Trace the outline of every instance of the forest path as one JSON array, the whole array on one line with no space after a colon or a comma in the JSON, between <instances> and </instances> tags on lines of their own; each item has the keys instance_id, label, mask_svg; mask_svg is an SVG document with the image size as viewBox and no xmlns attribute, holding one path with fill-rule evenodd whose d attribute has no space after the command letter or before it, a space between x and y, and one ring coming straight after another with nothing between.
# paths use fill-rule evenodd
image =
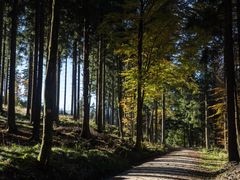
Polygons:
<instances>
[{"instance_id":1,"label":"forest path","mask_svg":"<svg viewBox=\"0 0 240 180\"><path fill-rule=\"evenodd\" d=\"M211 179L213 173L209 172L201 166L202 157L200 152L196 150L186 149L176 151L172 152L164 156L160 157L148 162L144 163L129 170L111 179L119 179L142 180L148 180L157 179L170 180L168 179L177 180L194 180L207 179Z\"/></svg>"}]
</instances>

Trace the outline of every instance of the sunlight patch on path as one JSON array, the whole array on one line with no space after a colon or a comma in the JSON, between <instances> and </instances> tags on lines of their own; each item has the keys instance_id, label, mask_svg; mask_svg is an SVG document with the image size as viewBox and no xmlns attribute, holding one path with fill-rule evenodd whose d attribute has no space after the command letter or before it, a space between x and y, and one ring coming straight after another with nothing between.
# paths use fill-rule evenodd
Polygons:
<instances>
[{"instance_id":1,"label":"sunlight patch on path","mask_svg":"<svg viewBox=\"0 0 240 180\"><path fill-rule=\"evenodd\" d=\"M174 180L196 180L205 179L211 175L203 169L199 163L201 159L199 155L199 152L192 150L188 150L184 149L186 150L175 151L164 156L145 163L141 165L127 171L111 179L120 179L141 180L160 179L167 180L171 179Z\"/></svg>"}]
</instances>

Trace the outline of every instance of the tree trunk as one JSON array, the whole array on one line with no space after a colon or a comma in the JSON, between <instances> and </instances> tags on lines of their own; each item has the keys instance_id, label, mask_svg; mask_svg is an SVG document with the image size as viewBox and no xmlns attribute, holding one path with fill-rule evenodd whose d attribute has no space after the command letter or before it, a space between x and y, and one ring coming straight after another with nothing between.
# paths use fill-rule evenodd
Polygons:
<instances>
[{"instance_id":1,"label":"tree trunk","mask_svg":"<svg viewBox=\"0 0 240 180\"><path fill-rule=\"evenodd\" d=\"M11 36L10 47L11 51L10 58L10 69L9 86L8 105L8 130L11 134L12 133L16 132L17 129L15 119L15 81L16 63L16 42L17 30L18 16L17 18L18 10L18 0L14 0L12 6L11 21L12 19Z\"/></svg>"},{"instance_id":2,"label":"tree trunk","mask_svg":"<svg viewBox=\"0 0 240 180\"><path fill-rule=\"evenodd\" d=\"M227 111L228 133L228 154L229 154L228 158L229 162L230 162L234 161L239 162L239 157L237 145L236 127L235 118L235 110L234 97L235 79L234 66L233 49L232 28L232 2L227 0L225 0L225 5L224 3L225 11L225 22L224 43L224 56L225 76L225 80L227 96Z\"/></svg>"},{"instance_id":3,"label":"tree trunk","mask_svg":"<svg viewBox=\"0 0 240 180\"><path fill-rule=\"evenodd\" d=\"M124 114L122 102L123 94L122 79L121 75L123 67L122 62L119 58L118 63L118 117L119 135L122 139L124 135L123 134L123 118Z\"/></svg>"},{"instance_id":4,"label":"tree trunk","mask_svg":"<svg viewBox=\"0 0 240 180\"><path fill-rule=\"evenodd\" d=\"M236 118L235 123L236 121L237 137L237 141L239 157L240 155L240 115L239 108L240 84L238 80L235 85L235 98ZM238 40L238 58L236 58L236 60L235 64L239 67L240 67L240 0L237 0L237 24ZM236 78L239 79L240 77L240 70L239 68L235 68L237 69L236 74Z\"/></svg>"},{"instance_id":5,"label":"tree trunk","mask_svg":"<svg viewBox=\"0 0 240 180\"><path fill-rule=\"evenodd\" d=\"M34 139L37 143L39 141L40 137L40 124L41 118L42 100L42 90L43 72L43 67L44 49L44 0L38 1L39 11L39 31L38 44L39 42L38 49L38 66L36 90L36 98L35 111L36 115L32 117L35 117L36 118L32 121L34 122L33 127L33 141Z\"/></svg>"},{"instance_id":6,"label":"tree trunk","mask_svg":"<svg viewBox=\"0 0 240 180\"><path fill-rule=\"evenodd\" d=\"M102 51L102 40L100 37L99 44L99 57L98 55L99 61L99 74L98 79L99 77L98 82L98 109L97 111L98 113L97 124L98 122L97 126L98 132L101 133L102 131L103 115L103 85L102 86L103 82L103 68Z\"/></svg>"},{"instance_id":7,"label":"tree trunk","mask_svg":"<svg viewBox=\"0 0 240 180\"><path fill-rule=\"evenodd\" d=\"M53 123L54 119L56 116L56 65L57 61L58 43L59 20L59 4L58 6L59 1L57 0L53 0L52 3L52 8L51 29L51 33L49 41L49 59L48 59L46 76L45 85L45 94L44 115L45 115L43 121L43 136L42 141L41 148L38 159L39 160L41 165L45 166L48 165L50 157L52 144Z\"/></svg>"},{"instance_id":8,"label":"tree trunk","mask_svg":"<svg viewBox=\"0 0 240 180\"><path fill-rule=\"evenodd\" d=\"M96 73L96 107L95 122L97 126L98 124L98 113L99 99L98 100L99 96L99 74L98 59L96 63L97 68Z\"/></svg>"},{"instance_id":9,"label":"tree trunk","mask_svg":"<svg viewBox=\"0 0 240 180\"><path fill-rule=\"evenodd\" d=\"M86 14L85 14L84 25L84 60L83 67L84 65L83 74L84 74L83 79L83 89L84 107L84 113L82 129L81 137L85 138L89 138L91 137L89 125L89 115L90 111L89 96L89 29L88 20ZM85 13L88 12L86 7L88 7L85 3L86 6L84 9Z\"/></svg>"},{"instance_id":10,"label":"tree trunk","mask_svg":"<svg viewBox=\"0 0 240 180\"><path fill-rule=\"evenodd\" d=\"M0 95L0 111L3 111L3 94L4 86L5 70L5 57L6 45L7 31L6 22L4 25L4 34L3 45L3 49L2 64L1 76L1 80Z\"/></svg>"},{"instance_id":11,"label":"tree trunk","mask_svg":"<svg viewBox=\"0 0 240 180\"><path fill-rule=\"evenodd\" d=\"M6 77L5 87L4 100L4 105L7 105L8 103L8 93L9 79L9 74L10 68L9 70L10 64L10 60L8 57L7 62L7 67L6 72L7 70Z\"/></svg>"},{"instance_id":12,"label":"tree trunk","mask_svg":"<svg viewBox=\"0 0 240 180\"><path fill-rule=\"evenodd\" d=\"M73 45L73 76L72 89L73 95L72 93L73 99L73 117L76 121L77 117L76 110L77 109L76 104L76 96L77 98L76 93L77 91L76 90L77 74L77 41L75 38Z\"/></svg>"},{"instance_id":13,"label":"tree trunk","mask_svg":"<svg viewBox=\"0 0 240 180\"><path fill-rule=\"evenodd\" d=\"M4 0L0 0L0 67L0 72L3 72L4 70L4 61L1 61L3 59L4 59L2 55L2 46L4 42L5 44L5 39L3 42L3 28L5 29L5 27L3 27L3 21L4 19L3 20L4 14L4 8L5 2ZM3 110L2 105L2 91L1 89L0 98L0 112L4 111ZM1 86L2 88L2 84L3 84L1 80ZM5 34L4 35L5 37Z\"/></svg>"},{"instance_id":14,"label":"tree trunk","mask_svg":"<svg viewBox=\"0 0 240 180\"><path fill-rule=\"evenodd\" d=\"M33 67L34 65L33 72L32 88L32 92L31 109L31 114L30 118L31 124L32 122L34 127L35 125L35 129L33 126L33 139L34 137L34 132L37 125L38 124L36 116L37 102L37 94L38 76L38 70L39 52L39 40L40 32L39 34L40 28L40 9L41 3L40 1L36 1L35 4L35 31L34 54L34 62Z\"/></svg>"},{"instance_id":15,"label":"tree trunk","mask_svg":"<svg viewBox=\"0 0 240 180\"><path fill-rule=\"evenodd\" d=\"M150 115L152 117L148 117L150 118L150 142L153 142L153 137L154 123L154 110L152 107Z\"/></svg>"},{"instance_id":16,"label":"tree trunk","mask_svg":"<svg viewBox=\"0 0 240 180\"><path fill-rule=\"evenodd\" d=\"M5 80L6 78L5 87L5 91L4 95L5 93L4 98L4 105L7 105L8 103L8 93L9 79L9 70L10 72L9 68L10 64L10 60L11 59L7 58L7 65L6 72L6 76Z\"/></svg>"},{"instance_id":17,"label":"tree trunk","mask_svg":"<svg viewBox=\"0 0 240 180\"><path fill-rule=\"evenodd\" d=\"M105 117L106 119L105 110L105 106L106 108L105 101L105 96L106 90L105 86L106 76L106 72L105 57L106 59L105 52L105 48L103 54L103 60L102 58L103 62L102 61L103 65L103 71L102 69L103 73L102 71L103 75L102 84L101 83L102 87L102 96L101 94L102 98L102 120L103 130L105 130L105 125L106 121Z\"/></svg>"},{"instance_id":18,"label":"tree trunk","mask_svg":"<svg viewBox=\"0 0 240 180\"><path fill-rule=\"evenodd\" d=\"M161 144L165 144L165 125L166 113L166 109L165 105L166 107L165 102L165 92L163 92L162 97L162 121L161 126L162 124L161 131Z\"/></svg>"},{"instance_id":19,"label":"tree trunk","mask_svg":"<svg viewBox=\"0 0 240 180\"><path fill-rule=\"evenodd\" d=\"M143 18L144 12L143 7L144 9L144 4L143 0L140 0L140 17L138 31L138 50L137 48L138 54L138 71L137 90L137 134L135 147L138 151L139 150L142 148L142 109L143 105L142 90L142 58L143 40Z\"/></svg>"},{"instance_id":20,"label":"tree trunk","mask_svg":"<svg viewBox=\"0 0 240 180\"><path fill-rule=\"evenodd\" d=\"M67 72L68 72L67 68L68 68L67 62L67 58L66 56L65 67L65 78L64 93L64 115L66 115L66 103L67 89Z\"/></svg>"},{"instance_id":21,"label":"tree trunk","mask_svg":"<svg viewBox=\"0 0 240 180\"><path fill-rule=\"evenodd\" d=\"M55 122L57 125L59 121L59 117L60 103L60 83L61 67L61 53L59 50L58 52L57 65L56 80L56 117Z\"/></svg>"},{"instance_id":22,"label":"tree trunk","mask_svg":"<svg viewBox=\"0 0 240 180\"><path fill-rule=\"evenodd\" d=\"M224 117L223 121L224 119L224 132L223 130L224 136L224 149L226 152L228 148L227 145L227 123L226 114L225 112L223 116Z\"/></svg>"},{"instance_id":23,"label":"tree trunk","mask_svg":"<svg viewBox=\"0 0 240 180\"><path fill-rule=\"evenodd\" d=\"M26 116L29 117L30 115L31 104L32 90L32 79L33 63L33 53L32 44L30 44L29 51L29 58L28 73L28 92L27 105Z\"/></svg>"},{"instance_id":24,"label":"tree trunk","mask_svg":"<svg viewBox=\"0 0 240 180\"><path fill-rule=\"evenodd\" d=\"M80 100L81 88L80 90L81 86L81 64L80 57L79 55L78 65L78 69L77 67L78 71L78 83L77 87L78 85L77 90L77 119L80 119Z\"/></svg>"},{"instance_id":25,"label":"tree trunk","mask_svg":"<svg viewBox=\"0 0 240 180\"><path fill-rule=\"evenodd\" d=\"M158 139L158 104L156 100L155 101L155 143L157 143Z\"/></svg>"},{"instance_id":26,"label":"tree trunk","mask_svg":"<svg viewBox=\"0 0 240 180\"><path fill-rule=\"evenodd\" d=\"M113 126L114 124L114 118L115 106L114 101L115 103L115 85L114 87L115 83L114 85L115 80L114 73L112 75L112 99L111 97L112 102L111 107L112 105L111 110L111 120Z\"/></svg>"},{"instance_id":27,"label":"tree trunk","mask_svg":"<svg viewBox=\"0 0 240 180\"><path fill-rule=\"evenodd\" d=\"M204 120L205 124L205 148L208 149L209 149L209 130L208 115L208 82L207 78L208 80L207 75L207 62L205 62L204 67L205 65L204 71L205 75L205 79L204 82L205 80L204 95L204 110L205 114L204 112L205 122ZM203 56L206 58L207 60L207 54Z\"/></svg>"}]
</instances>

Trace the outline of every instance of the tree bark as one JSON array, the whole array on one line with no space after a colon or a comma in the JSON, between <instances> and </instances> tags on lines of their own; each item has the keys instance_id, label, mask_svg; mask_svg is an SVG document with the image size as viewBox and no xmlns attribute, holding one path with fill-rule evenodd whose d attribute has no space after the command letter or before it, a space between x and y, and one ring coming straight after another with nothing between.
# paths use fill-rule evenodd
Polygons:
<instances>
[{"instance_id":1,"label":"tree bark","mask_svg":"<svg viewBox=\"0 0 240 180\"><path fill-rule=\"evenodd\" d=\"M1 60L4 59L2 55L2 46L4 42L5 44L5 41L3 41L3 29L5 29L5 27L3 27L4 15L4 8L5 2L4 0L0 0L0 72L3 72L4 70L4 61ZM2 92L1 90L0 97L0 112L4 111L3 110L2 105ZM1 88L3 83L1 80ZM5 37L5 34L4 35Z\"/></svg>"},{"instance_id":2,"label":"tree bark","mask_svg":"<svg viewBox=\"0 0 240 180\"><path fill-rule=\"evenodd\" d=\"M152 107L151 111L149 119L150 117L150 142L153 142L154 136L153 138L154 133L153 135L154 125L154 110Z\"/></svg>"},{"instance_id":3,"label":"tree bark","mask_svg":"<svg viewBox=\"0 0 240 180\"><path fill-rule=\"evenodd\" d=\"M102 64L103 62L103 67L102 71L103 75L102 84L101 83L102 87L102 95L101 93L102 99L102 126L104 131L105 129L106 120L105 109L106 108L105 101L106 88L105 86L106 82L105 84L106 78L106 72L105 57L106 59L105 48L103 51L103 59L101 60L103 60Z\"/></svg>"},{"instance_id":4,"label":"tree bark","mask_svg":"<svg viewBox=\"0 0 240 180\"><path fill-rule=\"evenodd\" d=\"M32 92L31 109L31 114L30 118L31 124L32 122L34 127L35 126L39 123L33 121L37 121L36 117L37 101L37 96L38 74L38 70L39 52L39 40L40 32L39 34L40 28L40 6L41 2L40 1L36 1L35 4L35 35L34 40L35 38L34 47L34 65L33 63L34 69L33 67ZM33 135L35 129L33 127ZM33 136L34 138L34 135Z\"/></svg>"},{"instance_id":5,"label":"tree bark","mask_svg":"<svg viewBox=\"0 0 240 180\"><path fill-rule=\"evenodd\" d=\"M162 121L161 126L162 124L161 131L161 144L165 144L165 126L166 112L165 97L165 92L163 92L162 97Z\"/></svg>"},{"instance_id":6,"label":"tree bark","mask_svg":"<svg viewBox=\"0 0 240 180\"><path fill-rule=\"evenodd\" d=\"M4 98L4 105L7 105L8 103L8 93L9 79L9 73L10 69L9 71L10 63L10 61L8 57L7 59L7 65L6 72L6 76L5 80L6 78L5 87L5 91L4 95L5 93Z\"/></svg>"},{"instance_id":7,"label":"tree bark","mask_svg":"<svg viewBox=\"0 0 240 180\"><path fill-rule=\"evenodd\" d=\"M11 27L11 35L10 48L11 52L10 57L10 69L9 86L8 105L8 131L11 133L13 133L17 131L17 129L15 119L15 81L16 63L16 40L17 32L18 14L18 0L14 0L12 6L11 21L12 19Z\"/></svg>"},{"instance_id":8,"label":"tree bark","mask_svg":"<svg viewBox=\"0 0 240 180\"><path fill-rule=\"evenodd\" d=\"M235 79L234 66L233 49L232 28L232 2L228 0L223 1L225 2L224 6L225 8L224 12L225 16L224 47L224 55L225 77L225 81L227 96L227 111L228 133L228 158L229 162L230 162L234 161L239 162L239 157L237 145L236 127L235 118L235 110L234 97Z\"/></svg>"},{"instance_id":9,"label":"tree bark","mask_svg":"<svg viewBox=\"0 0 240 180\"><path fill-rule=\"evenodd\" d=\"M158 139L158 104L156 100L155 101L154 105L155 103L155 143L157 143Z\"/></svg>"},{"instance_id":10,"label":"tree bark","mask_svg":"<svg viewBox=\"0 0 240 180\"><path fill-rule=\"evenodd\" d=\"M83 92L84 104L83 121L81 137L85 138L89 138L91 137L89 125L89 115L90 111L89 96L89 26L87 17L86 13L88 12L87 9L87 4L83 4L85 5L84 9L85 13L84 24L84 58L83 67L84 65L83 74L84 74L83 79ZM85 3L87 3L86 1Z\"/></svg>"},{"instance_id":11,"label":"tree bark","mask_svg":"<svg viewBox=\"0 0 240 180\"><path fill-rule=\"evenodd\" d=\"M30 115L31 104L32 90L32 80L33 64L33 53L32 44L30 44L29 51L29 58L28 73L28 92L27 105L26 116L29 117Z\"/></svg>"},{"instance_id":12,"label":"tree bark","mask_svg":"<svg viewBox=\"0 0 240 180\"><path fill-rule=\"evenodd\" d=\"M61 51L58 51L57 64L56 80L56 117L55 122L57 125L59 121L59 117L60 103L60 84L61 68Z\"/></svg>"},{"instance_id":13,"label":"tree bark","mask_svg":"<svg viewBox=\"0 0 240 180\"><path fill-rule=\"evenodd\" d=\"M68 69L67 71L68 66L67 62L67 58L66 56L65 65L65 78L64 93L64 115L66 115L66 103L67 89L67 75Z\"/></svg>"},{"instance_id":14,"label":"tree bark","mask_svg":"<svg viewBox=\"0 0 240 180\"><path fill-rule=\"evenodd\" d=\"M137 90L137 134L135 147L138 151L139 150L142 148L142 109L143 105L142 90L142 58L143 40L143 26L144 4L143 0L140 0L140 17L138 31L138 50L137 48L138 54L138 71Z\"/></svg>"},{"instance_id":15,"label":"tree bark","mask_svg":"<svg viewBox=\"0 0 240 180\"><path fill-rule=\"evenodd\" d=\"M113 126L114 124L114 119L115 115L114 117L115 107L115 85L114 87L115 83L114 85L115 79L114 72L112 75L112 96L111 101L112 99L111 115L111 121Z\"/></svg>"},{"instance_id":16,"label":"tree bark","mask_svg":"<svg viewBox=\"0 0 240 180\"><path fill-rule=\"evenodd\" d=\"M207 48L206 48L203 53L204 69L204 118L205 132L204 130L205 134L205 148L208 149L209 149L209 131L208 114L208 75L207 77L208 70L207 66L208 62L208 53L207 55L208 51Z\"/></svg>"},{"instance_id":17,"label":"tree bark","mask_svg":"<svg viewBox=\"0 0 240 180\"><path fill-rule=\"evenodd\" d=\"M52 144L53 122L56 115L56 65L57 61L58 43L59 20L59 1L57 0L53 0L52 3L52 9L51 28L51 32L49 43L49 58L47 64L47 70L45 84L45 94L44 115L45 115L43 121L43 136L42 141L41 148L38 159L39 160L41 165L44 166L48 165L50 157Z\"/></svg>"},{"instance_id":18,"label":"tree bark","mask_svg":"<svg viewBox=\"0 0 240 180\"><path fill-rule=\"evenodd\" d=\"M1 80L0 95L0 111L3 111L3 99L4 101L3 97L4 99L3 94L4 87L5 71L5 58L6 60L5 56L6 52L5 53L6 49L6 43L7 33L6 22L4 25L4 34L3 45L3 49L2 64L1 76Z\"/></svg>"},{"instance_id":19,"label":"tree bark","mask_svg":"<svg viewBox=\"0 0 240 180\"><path fill-rule=\"evenodd\" d=\"M98 68L99 66L98 87L98 108L97 113L98 111L97 124L98 122L97 127L99 133L103 132L102 131L103 121L103 91L102 93L103 89L103 68L102 51L102 40L100 37L99 42L99 54L98 56L99 60L98 64L99 62Z\"/></svg>"},{"instance_id":20,"label":"tree bark","mask_svg":"<svg viewBox=\"0 0 240 180\"><path fill-rule=\"evenodd\" d=\"M73 100L73 117L76 121L77 117L77 106L76 102L77 98L76 93L77 91L76 90L77 74L77 41L75 38L73 45L73 76L72 89L73 95L72 93L73 98L72 96Z\"/></svg>"},{"instance_id":21,"label":"tree bark","mask_svg":"<svg viewBox=\"0 0 240 180\"><path fill-rule=\"evenodd\" d=\"M81 64L80 55L78 56L79 57L78 61L77 65L78 63L78 67L77 69L78 73L76 74L78 74L78 78L77 91L77 119L80 119L80 100L81 88L80 90L81 86ZM80 54L80 51L79 53Z\"/></svg>"},{"instance_id":22,"label":"tree bark","mask_svg":"<svg viewBox=\"0 0 240 180\"><path fill-rule=\"evenodd\" d=\"M119 135L122 139L124 135L123 134L123 119L124 113L122 104L123 92L122 79L121 75L123 68L122 62L119 58L118 63L118 123Z\"/></svg>"},{"instance_id":23,"label":"tree bark","mask_svg":"<svg viewBox=\"0 0 240 180\"><path fill-rule=\"evenodd\" d=\"M43 67L44 49L44 0L39 0L37 5L40 12L36 13L40 16L38 17L39 23L39 27L38 25L39 31L38 29L39 34L38 41L39 45L37 46L38 48L38 65L37 69L38 69L37 75L36 94L36 98L35 111L36 115L31 117L33 117L36 119L33 119L33 141L34 139L37 143L39 141L40 137L40 124L41 118L42 100L42 91L43 73Z\"/></svg>"}]
</instances>

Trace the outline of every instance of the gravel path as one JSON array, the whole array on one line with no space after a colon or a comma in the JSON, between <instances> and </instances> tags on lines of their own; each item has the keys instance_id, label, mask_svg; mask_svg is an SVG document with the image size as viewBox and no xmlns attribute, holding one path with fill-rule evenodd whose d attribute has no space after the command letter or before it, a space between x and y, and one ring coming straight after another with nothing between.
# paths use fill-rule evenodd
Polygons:
<instances>
[{"instance_id":1,"label":"gravel path","mask_svg":"<svg viewBox=\"0 0 240 180\"><path fill-rule=\"evenodd\" d=\"M139 166L137 166L111 179L119 179L142 180L151 180L156 179L171 180L169 179L176 180L192 180L207 179L211 179L211 173L209 173L201 167L199 161L200 163L201 159L199 152L194 150L182 149L184 150L175 151L159 158L157 158L149 162L147 162Z\"/></svg>"}]
</instances>

